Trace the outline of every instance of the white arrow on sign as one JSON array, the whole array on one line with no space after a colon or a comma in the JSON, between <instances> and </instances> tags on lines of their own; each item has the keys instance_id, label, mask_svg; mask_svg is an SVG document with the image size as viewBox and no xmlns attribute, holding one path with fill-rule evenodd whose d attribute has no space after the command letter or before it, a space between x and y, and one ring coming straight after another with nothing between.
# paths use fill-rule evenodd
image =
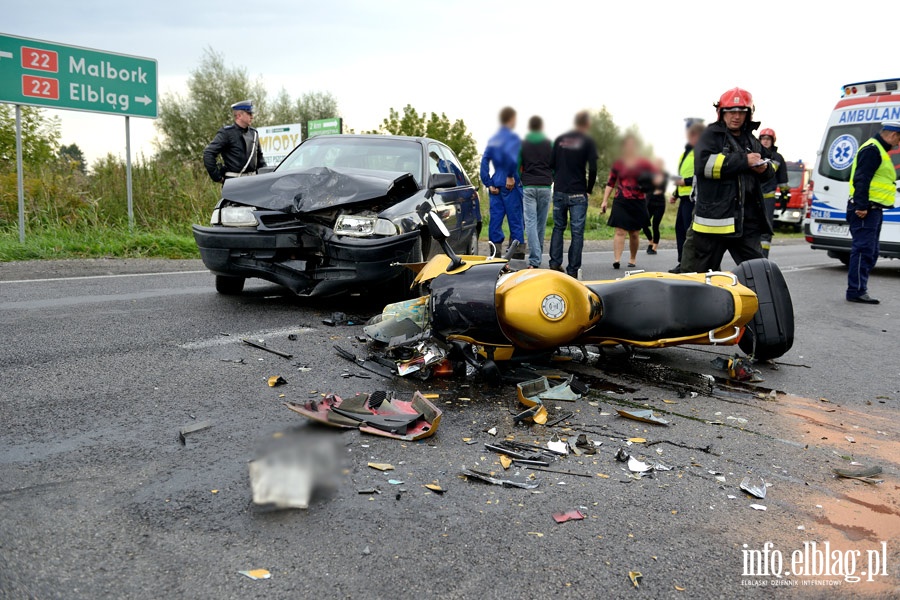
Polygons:
<instances>
[{"instance_id":1,"label":"white arrow on sign","mask_svg":"<svg viewBox=\"0 0 900 600\"><path fill-rule=\"evenodd\" d=\"M0 52L0 58L13 58L13 54L11 52L1 51Z\"/></svg>"},{"instance_id":2,"label":"white arrow on sign","mask_svg":"<svg viewBox=\"0 0 900 600\"><path fill-rule=\"evenodd\" d=\"M153 100L146 95L145 95L141 97L136 97L133 99L137 102L144 104L145 106L149 105L152 101Z\"/></svg>"}]
</instances>

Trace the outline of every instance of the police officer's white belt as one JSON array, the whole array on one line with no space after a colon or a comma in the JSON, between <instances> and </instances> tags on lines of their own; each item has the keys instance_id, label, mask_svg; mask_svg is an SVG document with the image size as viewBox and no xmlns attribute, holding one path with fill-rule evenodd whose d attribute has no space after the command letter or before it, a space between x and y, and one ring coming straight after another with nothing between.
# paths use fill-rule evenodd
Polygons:
<instances>
[{"instance_id":1,"label":"police officer's white belt","mask_svg":"<svg viewBox=\"0 0 900 600\"><path fill-rule=\"evenodd\" d=\"M225 175L226 178L235 178L247 176L256 175L255 171L251 172L240 173L232 172L226 172Z\"/></svg>"}]
</instances>

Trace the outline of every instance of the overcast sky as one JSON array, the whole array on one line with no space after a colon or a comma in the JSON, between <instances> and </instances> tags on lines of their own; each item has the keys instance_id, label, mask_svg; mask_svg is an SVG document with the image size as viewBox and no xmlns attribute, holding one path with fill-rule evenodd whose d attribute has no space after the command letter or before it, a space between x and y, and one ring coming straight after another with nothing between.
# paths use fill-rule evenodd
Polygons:
<instances>
[{"instance_id":1,"label":"overcast sky","mask_svg":"<svg viewBox=\"0 0 900 600\"><path fill-rule=\"evenodd\" d=\"M671 168L683 144L684 116L714 117L712 104L725 89L738 85L754 93L758 119L778 132L778 143L786 159L814 162L826 120L844 83L900 76L893 50L897 38L882 23L896 14L895 2L871 1L854 7L817 2L781 2L633 1L607 2L452 0L347 1L282 3L263 0L239 3L158 0L152 3L43 0L39 3L6 3L0 28L5 33L154 58L159 62L160 94L183 91L187 77L207 46L223 53L228 63L245 66L250 74L260 77L273 95L282 86L293 96L316 89L334 92L347 125L358 131L376 127L391 107L412 106L465 120L481 148L496 127L497 110L508 104L518 109L522 134L528 115L542 114L549 135L563 133L577 109L607 107L621 127L635 124ZM62 119L62 142L79 144L90 160L109 152L124 154L124 118L51 110ZM151 153L155 129L151 120L131 119L134 150Z\"/></svg>"}]
</instances>

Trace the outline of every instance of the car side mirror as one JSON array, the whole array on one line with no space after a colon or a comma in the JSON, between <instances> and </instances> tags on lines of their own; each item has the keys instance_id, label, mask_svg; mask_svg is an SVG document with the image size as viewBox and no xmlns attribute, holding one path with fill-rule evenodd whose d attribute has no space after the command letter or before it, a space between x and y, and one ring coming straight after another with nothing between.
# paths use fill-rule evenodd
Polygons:
<instances>
[{"instance_id":1,"label":"car side mirror","mask_svg":"<svg viewBox=\"0 0 900 600\"><path fill-rule=\"evenodd\" d=\"M431 199L438 189L458 187L457 179L455 175L451 173L437 173L430 175L428 182L427 190L425 195L426 199Z\"/></svg>"}]
</instances>

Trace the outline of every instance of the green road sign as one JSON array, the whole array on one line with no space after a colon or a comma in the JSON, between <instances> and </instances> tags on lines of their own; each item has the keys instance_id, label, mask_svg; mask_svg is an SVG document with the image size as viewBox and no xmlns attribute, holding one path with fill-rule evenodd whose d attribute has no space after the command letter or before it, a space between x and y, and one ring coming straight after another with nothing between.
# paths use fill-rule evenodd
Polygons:
<instances>
[{"instance_id":1,"label":"green road sign","mask_svg":"<svg viewBox=\"0 0 900 600\"><path fill-rule=\"evenodd\" d=\"M338 117L326 119L308 121L307 126L308 138L324 135L338 134L342 133L342 119Z\"/></svg>"},{"instance_id":2,"label":"green road sign","mask_svg":"<svg viewBox=\"0 0 900 600\"><path fill-rule=\"evenodd\" d=\"M117 115L157 118L157 64L155 60L0 34L0 103L7 103L113 114Z\"/></svg>"}]
</instances>

